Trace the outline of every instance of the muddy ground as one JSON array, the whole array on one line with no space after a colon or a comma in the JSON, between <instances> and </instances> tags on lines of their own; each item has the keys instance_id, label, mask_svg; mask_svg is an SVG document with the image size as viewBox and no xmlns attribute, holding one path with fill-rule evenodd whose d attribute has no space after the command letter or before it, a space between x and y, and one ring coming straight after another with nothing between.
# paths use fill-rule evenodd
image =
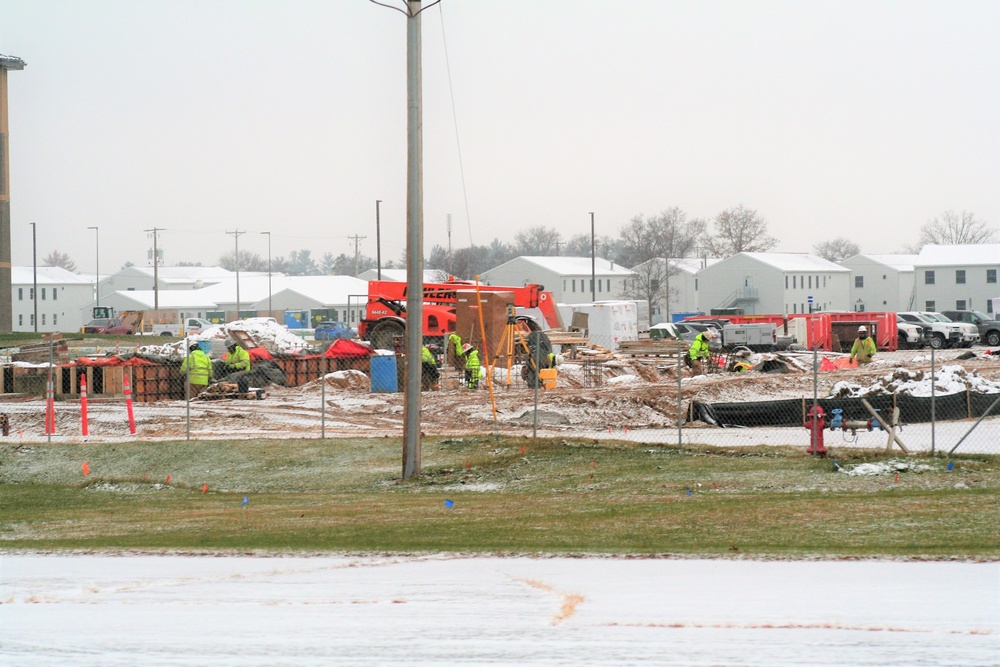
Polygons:
<instances>
[{"instance_id":1,"label":"muddy ground","mask_svg":"<svg viewBox=\"0 0 1000 667\"><path fill-rule=\"evenodd\" d=\"M684 368L678 385L676 358L619 355L589 366L573 360L560 365L556 388L538 391L537 427L535 420L535 391L525 386L514 367L514 380L508 385L504 382L505 369L498 369L492 394L483 382L479 390L464 389L457 371L445 370L439 390L421 393L422 431L427 435L458 435L496 432L530 434L537 428L540 435L580 435L648 429L677 429L679 389L682 409L692 400L708 402L764 401L782 398L812 398L814 390L811 353L800 353L785 357L787 373L765 373L754 370L737 373L721 371L695 378ZM79 402L58 402L56 439L63 441L90 439L147 439L265 437L334 437L352 435L401 436L404 422L404 395L400 393L371 393L367 375L346 371L328 375L325 384L318 380L298 387L269 386L264 400L192 401L189 412L184 401L135 404L136 434L131 436L123 400L90 401L87 439L82 436ZM904 368L922 374L930 370L930 350L880 353L876 362L865 368L823 371L816 375L816 391L820 397L828 396L839 382L866 387ZM44 400L3 403L0 409L11 417L11 437L27 441L44 440ZM1000 383L1000 361L976 347L975 358L959 360L968 350L937 351L936 368L957 364L983 381Z\"/></svg>"}]
</instances>

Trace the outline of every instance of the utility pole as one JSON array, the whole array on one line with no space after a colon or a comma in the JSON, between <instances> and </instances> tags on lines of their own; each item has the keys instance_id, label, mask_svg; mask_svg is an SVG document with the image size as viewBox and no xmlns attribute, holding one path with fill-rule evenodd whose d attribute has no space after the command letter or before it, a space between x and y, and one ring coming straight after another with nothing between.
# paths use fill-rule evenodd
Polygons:
<instances>
[{"instance_id":1,"label":"utility pole","mask_svg":"<svg viewBox=\"0 0 1000 667\"><path fill-rule=\"evenodd\" d=\"M235 246L235 261L236 283L236 318L237 320L241 319L240 282L239 275L240 262L239 253L238 238L247 232L238 230L231 232L226 232L226 234L234 236Z\"/></svg>"},{"instance_id":2,"label":"utility pole","mask_svg":"<svg viewBox=\"0 0 1000 667\"><path fill-rule=\"evenodd\" d=\"M154 278L154 312L158 318L158 233L164 229L155 227L151 229L143 230L147 233L152 233L153 241L153 256Z\"/></svg>"},{"instance_id":3,"label":"utility pole","mask_svg":"<svg viewBox=\"0 0 1000 667\"><path fill-rule=\"evenodd\" d=\"M273 317L272 298L272 285L271 244L271 231L266 231L261 233L261 235L266 235L268 239L268 315Z\"/></svg>"},{"instance_id":4,"label":"utility pole","mask_svg":"<svg viewBox=\"0 0 1000 667\"><path fill-rule=\"evenodd\" d=\"M595 231L594 212L590 212L591 226L592 256L592 275L591 280L592 302L596 302L596 252Z\"/></svg>"},{"instance_id":5,"label":"utility pole","mask_svg":"<svg viewBox=\"0 0 1000 667\"><path fill-rule=\"evenodd\" d=\"M33 324L34 332L38 333L38 297L37 274L36 230L36 223L32 222L32 239L33 261L33 290L32 294L33 300Z\"/></svg>"},{"instance_id":6,"label":"utility pole","mask_svg":"<svg viewBox=\"0 0 1000 667\"><path fill-rule=\"evenodd\" d=\"M406 328L405 363L403 474L404 479L419 475L421 467L420 416L421 401L423 294L423 201L422 178L422 111L421 76L421 0L407 0L405 10L385 4L407 16L407 229L406 233L407 283L406 311L408 324Z\"/></svg>"},{"instance_id":7,"label":"utility pole","mask_svg":"<svg viewBox=\"0 0 1000 667\"><path fill-rule=\"evenodd\" d=\"M100 293L99 284L100 280L99 263L99 226L91 226L87 228L95 230L95 243L96 247L95 264L96 279L95 280L95 288L96 306L100 307Z\"/></svg>"},{"instance_id":8,"label":"utility pole","mask_svg":"<svg viewBox=\"0 0 1000 667\"><path fill-rule=\"evenodd\" d=\"M452 214L448 213L446 219L446 226L448 241L448 272L450 277L454 274L452 256Z\"/></svg>"},{"instance_id":9,"label":"utility pole","mask_svg":"<svg viewBox=\"0 0 1000 667\"><path fill-rule=\"evenodd\" d=\"M563 244L560 240L556 240L555 242L556 250L556 256L560 256L560 249Z\"/></svg>"},{"instance_id":10,"label":"utility pole","mask_svg":"<svg viewBox=\"0 0 1000 667\"><path fill-rule=\"evenodd\" d=\"M380 223L380 206L381 200L376 200L376 218L377 262L377 279L381 281L381 246Z\"/></svg>"},{"instance_id":11,"label":"utility pole","mask_svg":"<svg viewBox=\"0 0 1000 667\"><path fill-rule=\"evenodd\" d=\"M355 270L354 275L356 278L359 273L359 245L360 241L365 239L368 237L356 235L351 237L347 237L354 242L355 246L355 255L354 266Z\"/></svg>"}]
</instances>

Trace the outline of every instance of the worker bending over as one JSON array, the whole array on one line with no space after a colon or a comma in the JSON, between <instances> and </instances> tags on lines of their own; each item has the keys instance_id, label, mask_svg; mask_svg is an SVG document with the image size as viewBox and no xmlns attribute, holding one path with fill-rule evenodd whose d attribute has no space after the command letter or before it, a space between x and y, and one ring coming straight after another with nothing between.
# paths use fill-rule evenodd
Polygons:
<instances>
[{"instance_id":1,"label":"worker bending over","mask_svg":"<svg viewBox=\"0 0 1000 667\"><path fill-rule=\"evenodd\" d=\"M867 364L871 362L876 352L876 346L874 340L870 338L866 327L862 325L858 330L858 336L854 342L851 350L850 357L851 362L855 359L861 364Z\"/></svg>"},{"instance_id":2,"label":"worker bending over","mask_svg":"<svg viewBox=\"0 0 1000 667\"><path fill-rule=\"evenodd\" d=\"M426 345L422 347L422 355L421 359L422 367L422 371L421 382L423 390L438 390L440 373L438 369L437 359L432 351Z\"/></svg>"},{"instance_id":3,"label":"worker bending over","mask_svg":"<svg viewBox=\"0 0 1000 667\"><path fill-rule=\"evenodd\" d=\"M455 370L461 371L464 367L463 352L463 346L461 336L456 332L452 332L447 339L446 346L447 356Z\"/></svg>"},{"instance_id":4,"label":"worker bending over","mask_svg":"<svg viewBox=\"0 0 1000 667\"><path fill-rule=\"evenodd\" d=\"M234 340L228 340L226 344L228 353L225 359L225 369L227 374L242 371L249 371L251 368L251 360L248 352Z\"/></svg>"},{"instance_id":5,"label":"worker bending over","mask_svg":"<svg viewBox=\"0 0 1000 667\"><path fill-rule=\"evenodd\" d=\"M481 372L481 367L478 350L474 348L471 344L464 344L462 349L465 360L465 382L467 387L471 389L477 389Z\"/></svg>"},{"instance_id":6,"label":"worker bending over","mask_svg":"<svg viewBox=\"0 0 1000 667\"><path fill-rule=\"evenodd\" d=\"M694 375L701 375L705 373L704 363L711 358L709 341L716 337L715 333L712 329L709 329L697 335L691 345L689 351L690 364L692 368Z\"/></svg>"}]
</instances>

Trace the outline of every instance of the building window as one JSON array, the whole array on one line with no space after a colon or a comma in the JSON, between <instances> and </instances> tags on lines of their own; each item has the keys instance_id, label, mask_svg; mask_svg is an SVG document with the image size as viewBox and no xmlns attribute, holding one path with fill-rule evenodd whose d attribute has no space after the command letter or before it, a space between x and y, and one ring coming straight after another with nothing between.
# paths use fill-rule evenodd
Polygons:
<instances>
[{"instance_id":1,"label":"building window","mask_svg":"<svg viewBox=\"0 0 1000 667\"><path fill-rule=\"evenodd\" d=\"M43 313L41 317L41 324L43 327L46 323L46 314Z\"/></svg>"},{"instance_id":2,"label":"building window","mask_svg":"<svg viewBox=\"0 0 1000 667\"><path fill-rule=\"evenodd\" d=\"M925 284L930 285L935 284L935 272L932 270L926 270L925 273Z\"/></svg>"},{"instance_id":3,"label":"building window","mask_svg":"<svg viewBox=\"0 0 1000 667\"><path fill-rule=\"evenodd\" d=\"M794 304L793 302L793 314L797 314L797 304Z\"/></svg>"},{"instance_id":4,"label":"building window","mask_svg":"<svg viewBox=\"0 0 1000 667\"><path fill-rule=\"evenodd\" d=\"M966 310L966 300L957 300L956 303L956 310Z\"/></svg>"},{"instance_id":5,"label":"building window","mask_svg":"<svg viewBox=\"0 0 1000 667\"><path fill-rule=\"evenodd\" d=\"M18 326L23 326L23 314L19 314L18 319ZM991 301L990 304L992 303Z\"/></svg>"},{"instance_id":6,"label":"building window","mask_svg":"<svg viewBox=\"0 0 1000 667\"><path fill-rule=\"evenodd\" d=\"M797 276L792 276L792 287L793 289L797 289Z\"/></svg>"},{"instance_id":7,"label":"building window","mask_svg":"<svg viewBox=\"0 0 1000 667\"><path fill-rule=\"evenodd\" d=\"M827 278L825 275L823 278L823 286L825 289L826 285Z\"/></svg>"},{"instance_id":8,"label":"building window","mask_svg":"<svg viewBox=\"0 0 1000 667\"><path fill-rule=\"evenodd\" d=\"M864 286L864 277L862 276L855 276L855 287L858 288L863 288Z\"/></svg>"},{"instance_id":9,"label":"building window","mask_svg":"<svg viewBox=\"0 0 1000 667\"><path fill-rule=\"evenodd\" d=\"M52 290L52 294L53 300L57 300L58 290L58 288L53 288Z\"/></svg>"},{"instance_id":10,"label":"building window","mask_svg":"<svg viewBox=\"0 0 1000 667\"><path fill-rule=\"evenodd\" d=\"M607 279L606 284L606 290L609 294L611 291L610 283L611 283L610 279ZM623 283L624 285L624 280Z\"/></svg>"},{"instance_id":11,"label":"building window","mask_svg":"<svg viewBox=\"0 0 1000 667\"><path fill-rule=\"evenodd\" d=\"M956 270L956 284L966 284L966 270Z\"/></svg>"},{"instance_id":12,"label":"building window","mask_svg":"<svg viewBox=\"0 0 1000 667\"><path fill-rule=\"evenodd\" d=\"M566 289L567 283L565 279L563 281L563 292L567 291Z\"/></svg>"},{"instance_id":13,"label":"building window","mask_svg":"<svg viewBox=\"0 0 1000 667\"><path fill-rule=\"evenodd\" d=\"M23 288L18 288L18 299L19 301L23 301Z\"/></svg>"},{"instance_id":14,"label":"building window","mask_svg":"<svg viewBox=\"0 0 1000 667\"><path fill-rule=\"evenodd\" d=\"M788 276L786 275L784 276L785 284L785 288L787 291L789 285Z\"/></svg>"},{"instance_id":15,"label":"building window","mask_svg":"<svg viewBox=\"0 0 1000 667\"><path fill-rule=\"evenodd\" d=\"M987 299L987 313L993 314L992 313L994 312L993 307L993 303L992 299Z\"/></svg>"},{"instance_id":16,"label":"building window","mask_svg":"<svg viewBox=\"0 0 1000 667\"><path fill-rule=\"evenodd\" d=\"M699 287L698 286L699 280L700 279L696 278L695 279L694 287L695 291L698 291ZM786 288L787 286L787 275L786 277Z\"/></svg>"},{"instance_id":17,"label":"building window","mask_svg":"<svg viewBox=\"0 0 1000 667\"><path fill-rule=\"evenodd\" d=\"M934 312L935 310L935 301L926 301L925 304L925 311L930 312Z\"/></svg>"},{"instance_id":18,"label":"building window","mask_svg":"<svg viewBox=\"0 0 1000 667\"><path fill-rule=\"evenodd\" d=\"M29 300L34 300L35 296L35 293L34 288L29 288Z\"/></svg>"},{"instance_id":19,"label":"building window","mask_svg":"<svg viewBox=\"0 0 1000 667\"><path fill-rule=\"evenodd\" d=\"M808 285L809 289L812 289L812 278L811 274L808 278Z\"/></svg>"},{"instance_id":20,"label":"building window","mask_svg":"<svg viewBox=\"0 0 1000 667\"><path fill-rule=\"evenodd\" d=\"M34 314L30 314L32 315L29 315L29 326L34 326L35 322Z\"/></svg>"},{"instance_id":21,"label":"building window","mask_svg":"<svg viewBox=\"0 0 1000 667\"><path fill-rule=\"evenodd\" d=\"M576 280L574 279L572 279L571 284L572 288L572 292L575 293L576 291Z\"/></svg>"},{"instance_id":22,"label":"building window","mask_svg":"<svg viewBox=\"0 0 1000 667\"><path fill-rule=\"evenodd\" d=\"M883 274L883 280L886 280L887 279L887 275L885 274Z\"/></svg>"},{"instance_id":23,"label":"building window","mask_svg":"<svg viewBox=\"0 0 1000 667\"><path fill-rule=\"evenodd\" d=\"M53 314L52 323L54 326L57 325L57 314Z\"/></svg>"},{"instance_id":24,"label":"building window","mask_svg":"<svg viewBox=\"0 0 1000 667\"><path fill-rule=\"evenodd\" d=\"M986 269L986 282L994 284L997 283L997 269Z\"/></svg>"}]
</instances>

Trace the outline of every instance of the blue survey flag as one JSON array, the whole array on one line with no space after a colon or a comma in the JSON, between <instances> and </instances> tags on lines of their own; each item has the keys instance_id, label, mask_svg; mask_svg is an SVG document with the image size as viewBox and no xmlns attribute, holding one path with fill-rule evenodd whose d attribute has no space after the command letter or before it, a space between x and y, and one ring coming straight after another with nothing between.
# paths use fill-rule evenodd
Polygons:
<instances>
[{"instance_id":1,"label":"blue survey flag","mask_svg":"<svg viewBox=\"0 0 1000 667\"><path fill-rule=\"evenodd\" d=\"M447 499L444 501L444 505L448 508L452 508L454 507L454 503L451 499Z\"/></svg>"},{"instance_id":2,"label":"blue survey flag","mask_svg":"<svg viewBox=\"0 0 1000 667\"><path fill-rule=\"evenodd\" d=\"M244 506L249 504L249 499L248 495L245 495L241 502L241 505L245 505Z\"/></svg>"}]
</instances>

